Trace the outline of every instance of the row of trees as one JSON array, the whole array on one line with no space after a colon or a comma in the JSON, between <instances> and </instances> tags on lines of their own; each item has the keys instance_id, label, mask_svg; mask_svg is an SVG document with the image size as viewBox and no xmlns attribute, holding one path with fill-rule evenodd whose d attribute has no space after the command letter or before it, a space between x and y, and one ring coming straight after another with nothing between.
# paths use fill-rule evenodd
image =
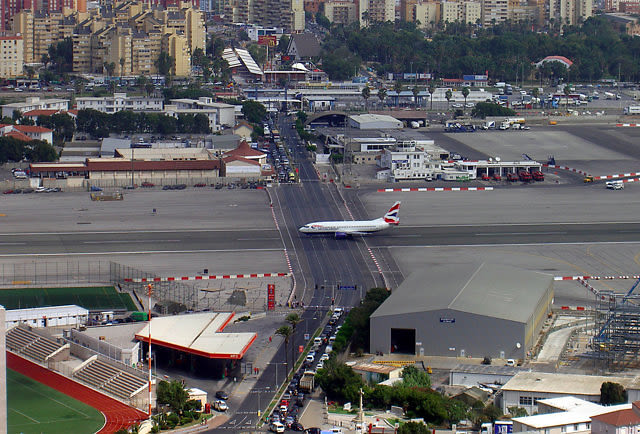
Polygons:
<instances>
[{"instance_id":1,"label":"row of trees","mask_svg":"<svg viewBox=\"0 0 640 434\"><path fill-rule=\"evenodd\" d=\"M474 29L474 34L440 32L427 39L425 33L410 22L374 23L361 29L357 23L349 26L334 26L323 47L322 62L324 70L334 79L347 79L357 72L362 61L373 65L378 73L396 72L431 72L437 77L459 77L464 74L482 74L486 72L497 81L510 81L529 76L534 70L540 79L557 79L591 81L606 77L619 77L624 81L638 81L640 77L640 40L617 32L604 17L588 18L581 27L566 26L563 34L535 33L527 30L524 24L519 25L505 24L489 29ZM552 62L536 71L535 63L549 55L563 55L575 62L569 70L559 63Z\"/></svg>"},{"instance_id":2,"label":"row of trees","mask_svg":"<svg viewBox=\"0 0 640 434\"><path fill-rule=\"evenodd\" d=\"M363 403L366 408L389 408L392 404L402 407L408 417L415 418L424 418L426 423L439 426L450 425L464 419L469 419L478 425L485 422L492 422L502 415L501 411L493 405L485 405L479 401L468 404L460 400L448 398L432 390L429 374L412 366L404 368L401 381L392 386L376 385L370 388L352 368L332 358L325 363L325 368L319 370L316 376L316 381L326 394L328 399L343 402L358 402L360 389L364 390Z\"/></svg>"},{"instance_id":3,"label":"row of trees","mask_svg":"<svg viewBox=\"0 0 640 434\"><path fill-rule=\"evenodd\" d=\"M11 162L27 161L32 162L49 162L57 160L59 156L55 148L46 142L38 140L34 140L29 142L25 142L11 137L3 137L0 137L0 164Z\"/></svg>"},{"instance_id":4,"label":"row of trees","mask_svg":"<svg viewBox=\"0 0 640 434\"><path fill-rule=\"evenodd\" d=\"M111 114L104 113L91 109L84 109L79 111L76 121L77 130L89 134L94 138L108 137L110 132L125 133L153 133L165 135L179 133L190 134L207 134L211 132L207 116L203 114L179 114L177 118L163 114L154 113L136 112L125 110Z\"/></svg>"}]
</instances>

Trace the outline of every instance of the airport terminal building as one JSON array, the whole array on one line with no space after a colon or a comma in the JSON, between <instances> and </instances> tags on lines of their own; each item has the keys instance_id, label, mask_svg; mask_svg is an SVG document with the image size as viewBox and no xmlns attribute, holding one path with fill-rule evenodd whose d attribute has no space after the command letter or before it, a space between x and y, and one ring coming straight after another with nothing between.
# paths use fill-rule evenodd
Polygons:
<instances>
[{"instance_id":1,"label":"airport terminal building","mask_svg":"<svg viewBox=\"0 0 640 434\"><path fill-rule=\"evenodd\" d=\"M445 356L511 358L522 359L535 343L541 327L551 308L554 293L552 276L545 274L497 264L477 263L473 264L448 264L426 268L411 274L371 316L370 325L370 352Z\"/></svg>"}]
</instances>

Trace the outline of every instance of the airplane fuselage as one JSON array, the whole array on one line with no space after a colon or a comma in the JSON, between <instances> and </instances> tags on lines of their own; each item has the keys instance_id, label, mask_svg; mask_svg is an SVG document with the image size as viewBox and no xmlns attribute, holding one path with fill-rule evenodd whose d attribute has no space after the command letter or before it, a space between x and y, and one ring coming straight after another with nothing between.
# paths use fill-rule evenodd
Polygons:
<instances>
[{"instance_id":1,"label":"airplane fuselage","mask_svg":"<svg viewBox=\"0 0 640 434\"><path fill-rule=\"evenodd\" d=\"M353 232L358 233L371 233L380 231L389 228L390 224L385 222L381 219L362 221L335 221L313 222L304 226L299 229L300 232L309 234L336 233L343 233L348 234Z\"/></svg>"}]
</instances>

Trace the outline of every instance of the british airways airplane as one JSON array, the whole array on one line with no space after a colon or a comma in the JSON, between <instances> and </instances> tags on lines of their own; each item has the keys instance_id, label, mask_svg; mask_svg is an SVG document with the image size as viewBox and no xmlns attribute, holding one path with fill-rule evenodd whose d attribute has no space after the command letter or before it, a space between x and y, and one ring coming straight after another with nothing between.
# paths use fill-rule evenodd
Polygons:
<instances>
[{"instance_id":1,"label":"british airways airplane","mask_svg":"<svg viewBox=\"0 0 640 434\"><path fill-rule=\"evenodd\" d=\"M336 238L344 238L348 236L359 235L365 235L386 229L393 225L399 225L399 217L398 215L401 202L397 201L383 217L377 219L364 221L333 221L315 222L309 223L299 228L300 232L305 233L309 235L314 234L320 234L333 233Z\"/></svg>"}]
</instances>

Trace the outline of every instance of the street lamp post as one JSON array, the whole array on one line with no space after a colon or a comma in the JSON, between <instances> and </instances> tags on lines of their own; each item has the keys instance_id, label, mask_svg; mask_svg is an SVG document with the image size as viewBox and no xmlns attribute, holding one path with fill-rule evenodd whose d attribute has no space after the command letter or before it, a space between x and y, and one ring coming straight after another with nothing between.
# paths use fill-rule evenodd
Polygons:
<instances>
[{"instance_id":1,"label":"street lamp post","mask_svg":"<svg viewBox=\"0 0 640 434\"><path fill-rule=\"evenodd\" d=\"M151 358L151 296L153 292L153 284L147 284L148 306L148 322L149 320L148 329L148 397L149 401L148 406L148 412L149 418L151 418L152 412L152 381Z\"/></svg>"}]
</instances>

